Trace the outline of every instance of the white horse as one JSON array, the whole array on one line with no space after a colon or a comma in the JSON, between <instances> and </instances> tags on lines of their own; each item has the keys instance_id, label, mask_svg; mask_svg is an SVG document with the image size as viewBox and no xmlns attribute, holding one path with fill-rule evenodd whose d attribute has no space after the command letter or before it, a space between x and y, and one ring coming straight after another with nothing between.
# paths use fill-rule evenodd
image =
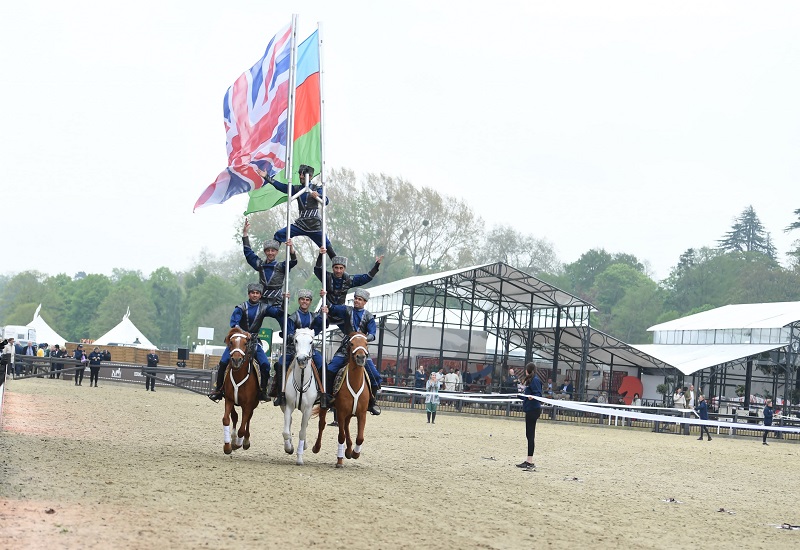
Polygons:
<instances>
[{"instance_id":1,"label":"white horse","mask_svg":"<svg viewBox=\"0 0 800 550\"><path fill-rule=\"evenodd\" d=\"M284 414L284 426L283 435L285 452L291 455L294 451L291 432L292 415L295 409L300 409L302 413L301 426L297 448L297 465L304 465L303 456L305 448L306 429L311 416L313 407L318 395L318 390L315 378L312 358L314 330L306 328L301 328L296 330L294 334L295 356L288 370L284 391L285 391L286 404L282 406Z\"/></svg>"}]
</instances>

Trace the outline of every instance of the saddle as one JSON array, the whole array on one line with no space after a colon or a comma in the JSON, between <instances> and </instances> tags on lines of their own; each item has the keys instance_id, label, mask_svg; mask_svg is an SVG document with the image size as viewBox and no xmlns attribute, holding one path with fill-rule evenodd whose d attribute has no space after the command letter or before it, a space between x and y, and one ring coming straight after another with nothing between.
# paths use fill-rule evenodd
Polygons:
<instances>
[{"instance_id":1,"label":"saddle","mask_svg":"<svg viewBox=\"0 0 800 550\"><path fill-rule=\"evenodd\" d=\"M345 373L348 371L346 366L339 370L335 378L333 388L333 392L330 394L335 397L338 392L343 384L345 377ZM372 392L372 389L370 384L368 374L364 373L366 380L367 387L371 396Z\"/></svg>"}]
</instances>

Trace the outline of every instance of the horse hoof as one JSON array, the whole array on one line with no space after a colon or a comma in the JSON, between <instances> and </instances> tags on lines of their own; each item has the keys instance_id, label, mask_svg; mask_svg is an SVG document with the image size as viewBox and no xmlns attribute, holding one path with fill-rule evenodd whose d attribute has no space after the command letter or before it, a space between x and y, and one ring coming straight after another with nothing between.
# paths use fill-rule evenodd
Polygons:
<instances>
[{"instance_id":1,"label":"horse hoof","mask_svg":"<svg viewBox=\"0 0 800 550\"><path fill-rule=\"evenodd\" d=\"M360 457L360 453L353 452L351 458L354 459L358 459Z\"/></svg>"},{"instance_id":2,"label":"horse hoof","mask_svg":"<svg viewBox=\"0 0 800 550\"><path fill-rule=\"evenodd\" d=\"M303 460L302 459L298 459L296 463L297 466L303 466L304 464Z\"/></svg>"},{"instance_id":3,"label":"horse hoof","mask_svg":"<svg viewBox=\"0 0 800 550\"><path fill-rule=\"evenodd\" d=\"M312 452L315 454L319 453L321 445L317 444L315 444L312 448Z\"/></svg>"},{"instance_id":4,"label":"horse hoof","mask_svg":"<svg viewBox=\"0 0 800 550\"><path fill-rule=\"evenodd\" d=\"M351 450L347 449L346 451L345 449L345 456L347 459L351 459L353 454Z\"/></svg>"},{"instance_id":5,"label":"horse hoof","mask_svg":"<svg viewBox=\"0 0 800 550\"><path fill-rule=\"evenodd\" d=\"M232 449L230 445L226 444L223 449L225 454L228 455L230 455L232 451Z\"/></svg>"},{"instance_id":6,"label":"horse hoof","mask_svg":"<svg viewBox=\"0 0 800 550\"><path fill-rule=\"evenodd\" d=\"M284 446L284 451L285 449L286 454L290 454L290 455L294 453L294 449L293 445L289 444L288 444Z\"/></svg>"},{"instance_id":7,"label":"horse hoof","mask_svg":"<svg viewBox=\"0 0 800 550\"><path fill-rule=\"evenodd\" d=\"M247 441L243 444L242 448L245 450L248 450L250 447L250 443L251 442Z\"/></svg>"},{"instance_id":8,"label":"horse hoof","mask_svg":"<svg viewBox=\"0 0 800 550\"><path fill-rule=\"evenodd\" d=\"M343 468L343 465L344 464L336 462L338 463L334 466L337 468Z\"/></svg>"}]
</instances>

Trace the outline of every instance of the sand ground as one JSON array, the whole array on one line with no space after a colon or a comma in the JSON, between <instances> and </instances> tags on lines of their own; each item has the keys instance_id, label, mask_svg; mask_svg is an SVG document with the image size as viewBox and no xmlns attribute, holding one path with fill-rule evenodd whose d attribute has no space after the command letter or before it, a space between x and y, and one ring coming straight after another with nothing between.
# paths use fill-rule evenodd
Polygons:
<instances>
[{"instance_id":1,"label":"sand ground","mask_svg":"<svg viewBox=\"0 0 800 550\"><path fill-rule=\"evenodd\" d=\"M254 415L251 449L222 454L222 406L198 395L172 388L146 393L143 388L105 382L98 388L76 387L70 382L37 379L8 381L0 441L0 548L131 548L268 547L279 542L286 547L411 548L672 548L689 545L705 548L799 548L800 532L776 528L782 523L800 524L800 445L776 441L765 447L754 438L715 437L712 442L640 429L539 421L535 471L523 471L513 466L525 457L524 421L439 413L435 426L426 423L424 412L385 408L382 416L368 418L363 455L335 470L335 429L327 428L321 454L306 453L302 468L282 450L282 415L277 407L261 405Z\"/></svg>"}]
</instances>

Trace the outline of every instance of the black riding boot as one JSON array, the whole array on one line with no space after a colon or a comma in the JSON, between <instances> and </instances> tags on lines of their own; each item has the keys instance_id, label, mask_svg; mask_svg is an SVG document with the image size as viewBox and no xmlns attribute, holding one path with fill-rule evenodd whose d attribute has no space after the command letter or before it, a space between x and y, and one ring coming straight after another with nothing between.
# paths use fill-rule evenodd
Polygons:
<instances>
[{"instance_id":1,"label":"black riding boot","mask_svg":"<svg viewBox=\"0 0 800 550\"><path fill-rule=\"evenodd\" d=\"M427 423L430 423L431 421L431 412L429 411L427 411Z\"/></svg>"},{"instance_id":2,"label":"black riding boot","mask_svg":"<svg viewBox=\"0 0 800 550\"><path fill-rule=\"evenodd\" d=\"M333 393L336 375L336 372L329 371L326 367L325 371L326 383L325 381L326 393L321 394L320 399L320 409L328 409L333 407Z\"/></svg>"},{"instance_id":3,"label":"black riding boot","mask_svg":"<svg viewBox=\"0 0 800 550\"><path fill-rule=\"evenodd\" d=\"M435 424L436 411L435 413L435 411L431 413L432 418L431 423L434 424Z\"/></svg>"},{"instance_id":4,"label":"black riding boot","mask_svg":"<svg viewBox=\"0 0 800 550\"><path fill-rule=\"evenodd\" d=\"M279 406L286 404L285 392L281 390L281 385L285 379L283 367L280 362L276 362L274 366L275 372L275 378L270 397L274 397L273 406Z\"/></svg>"},{"instance_id":5,"label":"black riding boot","mask_svg":"<svg viewBox=\"0 0 800 550\"><path fill-rule=\"evenodd\" d=\"M370 398L368 406L368 411L373 415L380 415L381 411L380 407L376 403L376 396L381 386L372 386L371 389Z\"/></svg>"},{"instance_id":6,"label":"black riding boot","mask_svg":"<svg viewBox=\"0 0 800 550\"><path fill-rule=\"evenodd\" d=\"M222 388L224 380L225 372L227 367L227 363L220 361L217 374L215 388L208 396L211 400L216 402L223 398L223 392Z\"/></svg>"},{"instance_id":7,"label":"black riding boot","mask_svg":"<svg viewBox=\"0 0 800 550\"><path fill-rule=\"evenodd\" d=\"M265 364L259 364L260 374L260 381L261 379L259 398L260 401L268 401L269 399L268 395L266 390L269 379L269 367Z\"/></svg>"}]
</instances>

